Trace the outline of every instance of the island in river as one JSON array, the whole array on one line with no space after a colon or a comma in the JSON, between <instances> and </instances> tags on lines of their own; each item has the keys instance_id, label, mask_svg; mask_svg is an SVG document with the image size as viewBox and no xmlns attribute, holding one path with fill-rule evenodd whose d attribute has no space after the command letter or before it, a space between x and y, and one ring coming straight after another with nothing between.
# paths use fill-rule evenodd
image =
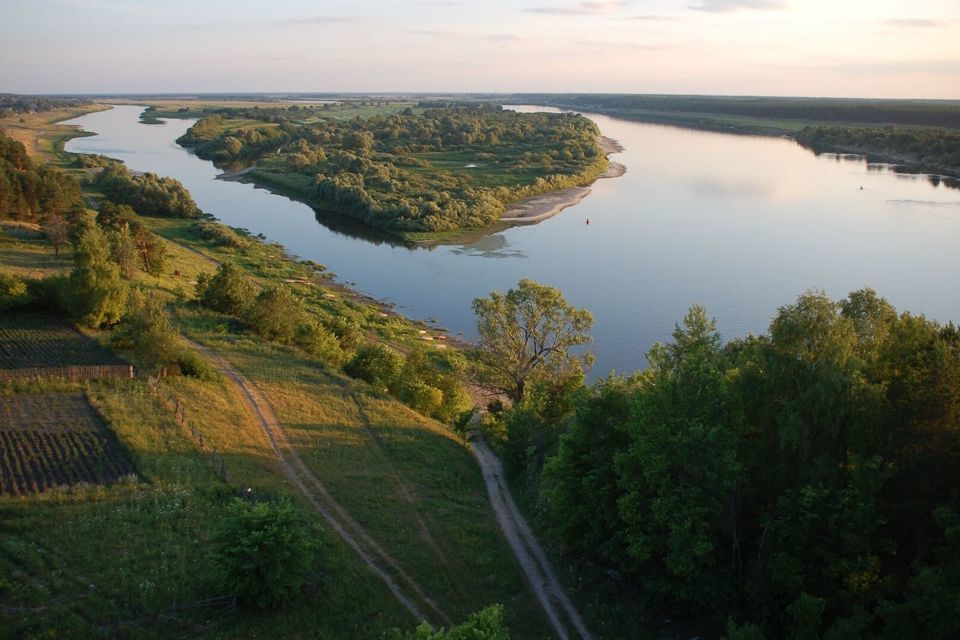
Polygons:
<instances>
[{"instance_id":1,"label":"island in river","mask_svg":"<svg viewBox=\"0 0 960 640\"><path fill-rule=\"evenodd\" d=\"M507 223L540 221L581 200L589 191L584 188L600 177L622 174L622 167L608 163L607 154L620 150L613 141L603 140L595 123L582 115L570 113L519 113L494 105L421 102L412 107L386 103L379 114L343 119L334 110L295 106L219 109L196 122L177 142L225 168L254 165L241 178L308 203L319 209L335 210L409 241L435 240L443 235L470 233Z\"/></svg>"}]
</instances>

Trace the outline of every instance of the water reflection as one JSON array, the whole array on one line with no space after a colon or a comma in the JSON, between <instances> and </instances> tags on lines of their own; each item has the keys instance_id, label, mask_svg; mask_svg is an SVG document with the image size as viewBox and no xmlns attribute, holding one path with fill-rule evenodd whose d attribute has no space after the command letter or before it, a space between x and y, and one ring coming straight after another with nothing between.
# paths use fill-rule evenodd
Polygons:
<instances>
[{"instance_id":1,"label":"water reflection","mask_svg":"<svg viewBox=\"0 0 960 640\"><path fill-rule=\"evenodd\" d=\"M473 242L456 247L449 250L451 254L458 255L466 255L475 257L501 259L504 258L528 258L525 252L519 249L511 249L509 241L505 234L494 234L480 239Z\"/></svg>"},{"instance_id":2,"label":"water reflection","mask_svg":"<svg viewBox=\"0 0 960 640\"><path fill-rule=\"evenodd\" d=\"M315 220L337 235L365 241L377 245L386 245L392 247L412 249L417 247L411 243L407 243L395 235L390 234L365 224L353 217L329 210L314 208Z\"/></svg>"}]
</instances>

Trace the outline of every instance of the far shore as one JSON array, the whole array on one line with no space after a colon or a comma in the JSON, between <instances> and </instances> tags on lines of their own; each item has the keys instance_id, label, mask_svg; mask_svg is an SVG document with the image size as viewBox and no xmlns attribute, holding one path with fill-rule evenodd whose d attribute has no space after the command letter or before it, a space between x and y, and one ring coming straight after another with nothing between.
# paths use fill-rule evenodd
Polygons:
<instances>
[{"instance_id":1,"label":"far shore","mask_svg":"<svg viewBox=\"0 0 960 640\"><path fill-rule=\"evenodd\" d=\"M540 222L556 215L565 209L579 203L591 193L591 187L573 187L530 197L510 204L500 218L500 222L533 224ZM615 140L606 136L600 136L599 143L604 153L608 156L612 154L621 152L625 149ZM611 161L607 169L598 179L621 177L627 169L623 164Z\"/></svg>"}]
</instances>

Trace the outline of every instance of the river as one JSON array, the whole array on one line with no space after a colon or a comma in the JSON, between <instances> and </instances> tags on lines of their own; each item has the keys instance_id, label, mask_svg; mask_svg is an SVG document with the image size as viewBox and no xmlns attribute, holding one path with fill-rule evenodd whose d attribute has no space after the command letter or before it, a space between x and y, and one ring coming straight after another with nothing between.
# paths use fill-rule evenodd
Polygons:
<instances>
[{"instance_id":1,"label":"river","mask_svg":"<svg viewBox=\"0 0 960 640\"><path fill-rule=\"evenodd\" d=\"M944 322L960 320L960 192L926 175L900 174L857 158L816 155L790 140L697 131L591 115L604 134L619 141L626 149L612 158L628 167L623 177L599 180L585 201L540 224L516 227L466 244L410 249L339 216L318 215L306 205L239 182L216 180L217 169L174 143L194 121L173 119L154 126L139 123L140 106L118 106L68 121L98 135L69 140L67 151L104 154L124 161L131 169L175 177L189 189L200 207L230 226L247 228L285 246L294 255L322 263L359 290L392 302L410 318L434 319L454 333L474 337L471 300L495 290L505 290L525 276L561 288L570 302L593 311L596 363L590 378L642 368L651 343L666 340L691 304L704 304L726 340L765 331L777 309L808 289L822 289L835 299L868 285L902 309Z\"/></svg>"}]
</instances>

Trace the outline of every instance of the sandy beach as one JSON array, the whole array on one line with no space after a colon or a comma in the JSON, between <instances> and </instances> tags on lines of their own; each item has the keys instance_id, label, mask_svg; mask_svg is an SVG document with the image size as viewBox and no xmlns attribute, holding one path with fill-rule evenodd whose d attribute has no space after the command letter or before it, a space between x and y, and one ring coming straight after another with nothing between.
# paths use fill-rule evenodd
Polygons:
<instances>
[{"instance_id":1,"label":"sandy beach","mask_svg":"<svg viewBox=\"0 0 960 640\"><path fill-rule=\"evenodd\" d=\"M554 191L524 199L511 204L499 219L503 222L516 223L535 223L545 220L582 201L592 190L588 187L574 187L567 189ZM612 154L621 152L625 149L615 140L605 136L600 136L599 143L604 153L608 156ZM620 163L610 161L607 169L598 179L619 177L625 173L626 167Z\"/></svg>"}]
</instances>

